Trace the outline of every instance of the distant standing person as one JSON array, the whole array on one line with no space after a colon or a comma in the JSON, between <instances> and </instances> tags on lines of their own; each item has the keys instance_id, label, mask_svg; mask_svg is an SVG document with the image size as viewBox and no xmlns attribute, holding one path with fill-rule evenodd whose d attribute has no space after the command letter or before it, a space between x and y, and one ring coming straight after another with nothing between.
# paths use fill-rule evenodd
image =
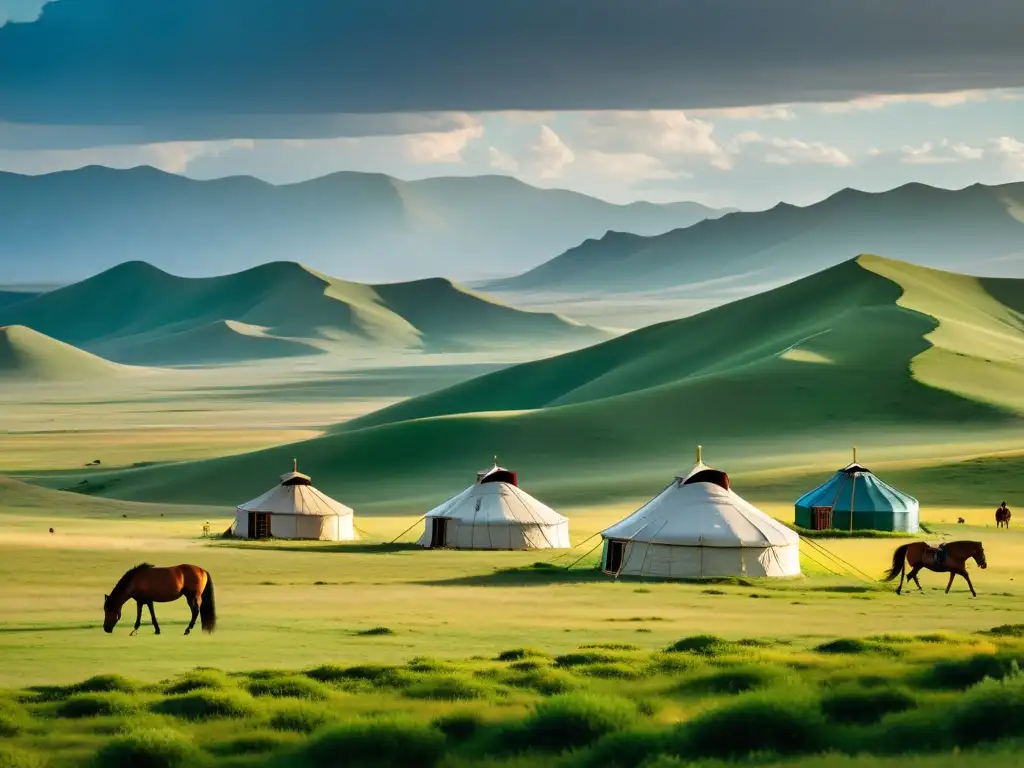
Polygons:
<instances>
[{"instance_id":1,"label":"distant standing person","mask_svg":"<svg viewBox=\"0 0 1024 768\"><path fill-rule=\"evenodd\" d=\"M997 527L1004 527L1008 528L1011 517L1011 513L1007 506L1004 500L996 511L995 515Z\"/></svg>"}]
</instances>

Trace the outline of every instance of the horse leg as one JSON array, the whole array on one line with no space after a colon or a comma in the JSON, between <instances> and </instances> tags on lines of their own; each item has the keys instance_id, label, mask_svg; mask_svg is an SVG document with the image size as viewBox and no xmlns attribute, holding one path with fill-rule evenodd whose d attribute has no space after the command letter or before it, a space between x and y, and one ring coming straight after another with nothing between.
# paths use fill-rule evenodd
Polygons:
<instances>
[{"instance_id":1,"label":"horse leg","mask_svg":"<svg viewBox=\"0 0 1024 768\"><path fill-rule=\"evenodd\" d=\"M129 636L134 636L140 628L141 623L142 609L143 605L142 601L136 599L137 611L137 619L133 629Z\"/></svg>"},{"instance_id":2,"label":"horse leg","mask_svg":"<svg viewBox=\"0 0 1024 768\"><path fill-rule=\"evenodd\" d=\"M956 575L956 571L951 571L950 574L949 579L945 593L948 594L950 590L952 584Z\"/></svg>"},{"instance_id":3,"label":"horse leg","mask_svg":"<svg viewBox=\"0 0 1024 768\"><path fill-rule=\"evenodd\" d=\"M151 617L152 623L155 630L155 634L160 635L160 629L155 615L153 602L149 600L148 606Z\"/></svg>"},{"instance_id":4,"label":"horse leg","mask_svg":"<svg viewBox=\"0 0 1024 768\"><path fill-rule=\"evenodd\" d=\"M903 586L904 580L906 573L906 559L904 559L901 569L900 576L900 582L896 590L896 594L900 595Z\"/></svg>"},{"instance_id":5,"label":"horse leg","mask_svg":"<svg viewBox=\"0 0 1024 768\"><path fill-rule=\"evenodd\" d=\"M971 581L969 575L966 570L965 570L960 573L967 582L973 597L978 597L974 589Z\"/></svg>"},{"instance_id":6,"label":"horse leg","mask_svg":"<svg viewBox=\"0 0 1024 768\"><path fill-rule=\"evenodd\" d=\"M186 597L187 601L192 613L191 620L184 633L185 635L189 635L195 624L199 615L200 603L198 598Z\"/></svg>"},{"instance_id":7,"label":"horse leg","mask_svg":"<svg viewBox=\"0 0 1024 768\"><path fill-rule=\"evenodd\" d=\"M923 589L918 579L918 574L921 569L921 566L915 566L911 571L907 577L907 582L913 580L919 590L923 592Z\"/></svg>"}]
</instances>

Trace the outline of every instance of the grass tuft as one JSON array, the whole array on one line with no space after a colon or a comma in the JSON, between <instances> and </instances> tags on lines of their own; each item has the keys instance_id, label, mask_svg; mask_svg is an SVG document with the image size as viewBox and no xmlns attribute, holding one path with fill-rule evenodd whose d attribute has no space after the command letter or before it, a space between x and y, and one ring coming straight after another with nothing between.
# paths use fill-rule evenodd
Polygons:
<instances>
[{"instance_id":1,"label":"grass tuft","mask_svg":"<svg viewBox=\"0 0 1024 768\"><path fill-rule=\"evenodd\" d=\"M95 757L95 764L100 768L181 768L201 762L201 751L184 735L167 727L158 729L141 729L116 737L101 748Z\"/></svg>"},{"instance_id":2,"label":"grass tuft","mask_svg":"<svg viewBox=\"0 0 1024 768\"><path fill-rule=\"evenodd\" d=\"M878 722L888 715L905 711L914 708L918 701L909 693L899 688L868 688L845 686L830 690L821 699L821 709L828 719L838 724L872 724Z\"/></svg>"},{"instance_id":3,"label":"grass tuft","mask_svg":"<svg viewBox=\"0 0 1024 768\"><path fill-rule=\"evenodd\" d=\"M185 695L168 698L154 704L153 708L155 712L187 720L196 721L217 718L245 718L255 716L258 711L256 704L250 695L239 691L221 691L201 690Z\"/></svg>"},{"instance_id":4,"label":"grass tuft","mask_svg":"<svg viewBox=\"0 0 1024 768\"><path fill-rule=\"evenodd\" d=\"M498 692L495 688L479 681L452 675L442 675L419 680L411 685L403 691L403 695L415 699L454 701L483 700L491 697Z\"/></svg>"},{"instance_id":5,"label":"grass tuft","mask_svg":"<svg viewBox=\"0 0 1024 768\"><path fill-rule=\"evenodd\" d=\"M212 754L221 757L234 757L252 755L264 755L273 753L295 743L296 738L289 734L277 732L253 732L211 745L208 749Z\"/></svg>"},{"instance_id":6,"label":"grass tuft","mask_svg":"<svg viewBox=\"0 0 1024 768\"><path fill-rule=\"evenodd\" d=\"M32 721L28 712L20 703L5 699L0 699L0 737L9 738L23 733L29 729Z\"/></svg>"},{"instance_id":7,"label":"grass tuft","mask_svg":"<svg viewBox=\"0 0 1024 768\"><path fill-rule=\"evenodd\" d=\"M709 657L725 655L737 650L737 645L714 635L697 635L681 639L666 649L665 653L685 653Z\"/></svg>"},{"instance_id":8,"label":"grass tuft","mask_svg":"<svg viewBox=\"0 0 1024 768\"><path fill-rule=\"evenodd\" d=\"M397 633L387 627L379 626L372 628L356 632L356 636L393 636Z\"/></svg>"},{"instance_id":9,"label":"grass tuft","mask_svg":"<svg viewBox=\"0 0 1024 768\"><path fill-rule=\"evenodd\" d=\"M306 677L296 676L289 676L276 678L250 681L247 687L251 694L258 697L295 698L322 701L328 698L329 694L322 684Z\"/></svg>"},{"instance_id":10,"label":"grass tuft","mask_svg":"<svg viewBox=\"0 0 1024 768\"><path fill-rule=\"evenodd\" d=\"M276 707L269 718L268 723L273 730L305 734L309 734L338 719L326 707L305 702L288 702L280 704Z\"/></svg>"},{"instance_id":11,"label":"grass tuft","mask_svg":"<svg viewBox=\"0 0 1024 768\"><path fill-rule=\"evenodd\" d=\"M770 687L783 679L782 673L774 667L749 665L732 667L713 671L685 681L678 690L686 693L703 695L738 694Z\"/></svg>"},{"instance_id":12,"label":"grass tuft","mask_svg":"<svg viewBox=\"0 0 1024 768\"><path fill-rule=\"evenodd\" d=\"M115 691L107 693L84 693L76 694L59 704L56 711L58 717L70 719L77 719L95 717L132 715L140 709L140 702L128 694Z\"/></svg>"},{"instance_id":13,"label":"grass tuft","mask_svg":"<svg viewBox=\"0 0 1024 768\"><path fill-rule=\"evenodd\" d=\"M707 757L743 757L753 753L767 752L782 755L806 754L820 751L829 746L826 739L827 725L813 696L748 694L720 707L704 712L682 726L678 732L680 748L677 753Z\"/></svg>"},{"instance_id":14,"label":"grass tuft","mask_svg":"<svg viewBox=\"0 0 1024 768\"><path fill-rule=\"evenodd\" d=\"M433 768L444 756L446 740L444 734L436 728L410 719L389 718L376 720L358 720L331 728L313 737L302 751L308 765L326 768L342 765L352 768Z\"/></svg>"},{"instance_id":15,"label":"grass tuft","mask_svg":"<svg viewBox=\"0 0 1024 768\"><path fill-rule=\"evenodd\" d=\"M205 669L203 670L195 670L165 684L163 691L169 695L180 695L189 693L199 690L220 690L234 687L233 681L224 673L218 670Z\"/></svg>"},{"instance_id":16,"label":"grass tuft","mask_svg":"<svg viewBox=\"0 0 1024 768\"><path fill-rule=\"evenodd\" d=\"M525 741L523 745L540 750L558 752L588 745L611 733L629 728L637 721L636 705L626 699L590 694L574 693L556 696L539 702L523 724Z\"/></svg>"},{"instance_id":17,"label":"grass tuft","mask_svg":"<svg viewBox=\"0 0 1024 768\"><path fill-rule=\"evenodd\" d=\"M509 662L520 661L528 659L539 659L550 658L550 655L542 651L532 648L518 648L503 651L499 653L495 660L501 662Z\"/></svg>"}]
</instances>

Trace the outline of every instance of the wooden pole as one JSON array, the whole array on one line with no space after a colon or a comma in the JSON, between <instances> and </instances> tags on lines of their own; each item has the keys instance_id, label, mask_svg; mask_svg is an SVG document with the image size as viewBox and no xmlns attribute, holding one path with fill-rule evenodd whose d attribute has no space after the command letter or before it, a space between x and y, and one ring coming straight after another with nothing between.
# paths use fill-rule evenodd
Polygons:
<instances>
[{"instance_id":1,"label":"wooden pole","mask_svg":"<svg viewBox=\"0 0 1024 768\"><path fill-rule=\"evenodd\" d=\"M698 445L696 450L696 454L697 464L702 464L702 446Z\"/></svg>"},{"instance_id":2,"label":"wooden pole","mask_svg":"<svg viewBox=\"0 0 1024 768\"><path fill-rule=\"evenodd\" d=\"M849 511L850 521L849 529L852 534L854 528L853 523L856 489L856 478L858 473L854 472L851 475L852 483L850 513Z\"/></svg>"}]
</instances>

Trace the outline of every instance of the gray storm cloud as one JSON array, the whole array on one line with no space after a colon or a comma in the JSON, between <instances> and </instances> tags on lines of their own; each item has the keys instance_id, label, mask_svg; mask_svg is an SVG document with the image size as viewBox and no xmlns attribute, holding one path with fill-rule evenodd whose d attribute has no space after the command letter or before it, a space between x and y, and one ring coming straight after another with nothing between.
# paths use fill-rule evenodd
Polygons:
<instances>
[{"instance_id":1,"label":"gray storm cloud","mask_svg":"<svg viewBox=\"0 0 1024 768\"><path fill-rule=\"evenodd\" d=\"M146 0L59 0L46 6L38 22L0 26L0 122L56 126L89 125L97 137L127 136L133 141L238 137L287 138L412 132L412 128L369 122L355 127L338 113L453 112L457 111L700 108L848 99L870 93L912 93L1024 86L1024 3L1019 0L714 0L433 0Z\"/></svg>"}]
</instances>

